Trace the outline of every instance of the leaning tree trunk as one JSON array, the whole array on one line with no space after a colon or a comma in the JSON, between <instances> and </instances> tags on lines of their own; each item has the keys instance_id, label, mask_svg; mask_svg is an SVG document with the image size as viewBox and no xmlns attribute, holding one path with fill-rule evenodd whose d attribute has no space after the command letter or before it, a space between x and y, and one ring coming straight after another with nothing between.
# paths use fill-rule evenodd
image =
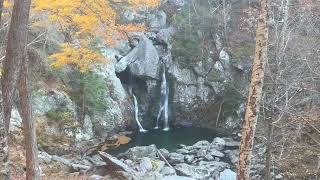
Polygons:
<instances>
[{"instance_id":1,"label":"leaning tree trunk","mask_svg":"<svg viewBox=\"0 0 320 180\"><path fill-rule=\"evenodd\" d=\"M3 4L4 0L0 0L0 25L1 23L2 14L3 8Z\"/></svg>"},{"instance_id":2,"label":"leaning tree trunk","mask_svg":"<svg viewBox=\"0 0 320 180\"><path fill-rule=\"evenodd\" d=\"M256 127L260 106L261 99L262 95L262 91L264 75L264 66L265 60L267 56L267 43L268 35L267 22L268 0L261 0L261 4L260 13L259 17L257 21L256 43L255 56L254 60L250 87L245 116L243 127L241 143L240 147L240 151L238 167L237 172L237 180L249 180L251 159L255 133Z\"/></svg>"},{"instance_id":3,"label":"leaning tree trunk","mask_svg":"<svg viewBox=\"0 0 320 180\"><path fill-rule=\"evenodd\" d=\"M9 179L9 175L10 173L9 169L8 152L8 144L7 135L5 127L5 124L3 120L2 104L3 104L1 91L0 94L0 179ZM0 0L0 23L1 25L1 20L3 4L3 0ZM1 73L0 75L1 77Z\"/></svg>"},{"instance_id":4,"label":"leaning tree trunk","mask_svg":"<svg viewBox=\"0 0 320 180\"><path fill-rule=\"evenodd\" d=\"M13 100L14 88L16 83L21 60L25 58L26 53L27 35L27 29L30 10L31 0L15 0L14 3L13 10L10 27L9 29L7 45L5 59L3 63L3 72L1 77L2 97L2 103L1 101L2 109L2 113L0 123L1 126L0 129L0 179L10 179L9 161L8 134Z\"/></svg>"},{"instance_id":5,"label":"leaning tree trunk","mask_svg":"<svg viewBox=\"0 0 320 180\"><path fill-rule=\"evenodd\" d=\"M29 180L36 180L40 179L40 174L38 160L38 150L37 146L36 137L35 124L32 115L32 111L30 99L30 94L28 86L28 67L26 58L25 58L22 63L20 72L19 76L18 85L19 94L20 110L23 123L24 136L25 140L26 158L26 179Z\"/></svg>"}]
</instances>

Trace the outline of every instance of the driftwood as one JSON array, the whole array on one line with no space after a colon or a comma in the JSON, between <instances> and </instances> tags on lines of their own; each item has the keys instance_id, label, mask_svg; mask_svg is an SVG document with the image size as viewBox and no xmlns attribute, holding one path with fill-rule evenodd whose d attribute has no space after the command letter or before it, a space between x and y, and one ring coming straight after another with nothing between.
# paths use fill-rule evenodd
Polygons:
<instances>
[{"instance_id":1,"label":"driftwood","mask_svg":"<svg viewBox=\"0 0 320 180\"><path fill-rule=\"evenodd\" d=\"M105 152L100 151L98 152L101 158L106 162L108 167L116 171L123 171L130 174L137 175L138 173L133 169L121 161Z\"/></svg>"},{"instance_id":2,"label":"driftwood","mask_svg":"<svg viewBox=\"0 0 320 180\"><path fill-rule=\"evenodd\" d=\"M169 167L174 169L167 160L162 154L160 151L161 150L156 149L158 156L159 154L160 159L162 159Z\"/></svg>"}]
</instances>

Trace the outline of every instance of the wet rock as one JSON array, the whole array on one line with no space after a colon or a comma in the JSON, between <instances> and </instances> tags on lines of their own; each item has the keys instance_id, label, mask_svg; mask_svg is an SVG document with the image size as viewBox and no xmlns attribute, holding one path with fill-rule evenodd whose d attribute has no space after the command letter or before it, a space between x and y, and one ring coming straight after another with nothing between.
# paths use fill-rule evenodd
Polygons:
<instances>
[{"instance_id":1,"label":"wet rock","mask_svg":"<svg viewBox=\"0 0 320 180\"><path fill-rule=\"evenodd\" d=\"M207 153L215 157L221 157L219 158L226 156L221 152L220 151L213 149L209 149L211 150Z\"/></svg>"},{"instance_id":2,"label":"wet rock","mask_svg":"<svg viewBox=\"0 0 320 180\"><path fill-rule=\"evenodd\" d=\"M131 148L123 154L124 157L131 160L135 161L141 158L146 157L153 159L155 159L157 156L157 150L155 145L151 145L147 146L138 146Z\"/></svg>"},{"instance_id":3,"label":"wet rock","mask_svg":"<svg viewBox=\"0 0 320 180\"><path fill-rule=\"evenodd\" d=\"M169 158L170 154L170 152L166 149L163 148L159 150L162 155L166 158Z\"/></svg>"},{"instance_id":4,"label":"wet rock","mask_svg":"<svg viewBox=\"0 0 320 180\"><path fill-rule=\"evenodd\" d=\"M211 154L207 154L204 158L205 158L205 160L209 161L213 161L214 159L214 158Z\"/></svg>"},{"instance_id":5,"label":"wet rock","mask_svg":"<svg viewBox=\"0 0 320 180\"><path fill-rule=\"evenodd\" d=\"M151 158L145 157L141 159L140 162L139 167L139 171L146 172L147 172L151 170L152 170L153 167L150 159Z\"/></svg>"},{"instance_id":6,"label":"wet rock","mask_svg":"<svg viewBox=\"0 0 320 180\"><path fill-rule=\"evenodd\" d=\"M183 163L184 161L184 155L176 153L171 153L169 158L171 162L175 164L179 163Z\"/></svg>"},{"instance_id":7,"label":"wet rock","mask_svg":"<svg viewBox=\"0 0 320 180\"><path fill-rule=\"evenodd\" d=\"M176 175L176 173L175 169L171 168L172 167L164 166L166 167L162 168L163 169L159 172L165 176L169 176Z\"/></svg>"},{"instance_id":8,"label":"wet rock","mask_svg":"<svg viewBox=\"0 0 320 180\"><path fill-rule=\"evenodd\" d=\"M226 142L225 141L224 139L217 137L216 137L211 144L212 148L213 148L219 151L223 150L225 147Z\"/></svg>"},{"instance_id":9,"label":"wet rock","mask_svg":"<svg viewBox=\"0 0 320 180\"><path fill-rule=\"evenodd\" d=\"M200 141L196 143L191 147L199 149L204 148L206 148L211 144L207 141Z\"/></svg>"},{"instance_id":10,"label":"wet rock","mask_svg":"<svg viewBox=\"0 0 320 180\"><path fill-rule=\"evenodd\" d=\"M200 157L205 157L207 153L207 150L205 149L201 149L197 151L197 155L195 156Z\"/></svg>"},{"instance_id":11,"label":"wet rock","mask_svg":"<svg viewBox=\"0 0 320 180\"><path fill-rule=\"evenodd\" d=\"M177 153L182 154L188 154L190 152L188 150L184 149L180 149L176 150Z\"/></svg>"},{"instance_id":12,"label":"wet rock","mask_svg":"<svg viewBox=\"0 0 320 180\"><path fill-rule=\"evenodd\" d=\"M220 180L236 180L236 173L229 169L225 169L224 171L220 173Z\"/></svg>"},{"instance_id":13,"label":"wet rock","mask_svg":"<svg viewBox=\"0 0 320 180\"><path fill-rule=\"evenodd\" d=\"M185 155L184 160L185 158L185 163L186 161L189 165L190 164L194 161L195 157L194 155Z\"/></svg>"}]
</instances>

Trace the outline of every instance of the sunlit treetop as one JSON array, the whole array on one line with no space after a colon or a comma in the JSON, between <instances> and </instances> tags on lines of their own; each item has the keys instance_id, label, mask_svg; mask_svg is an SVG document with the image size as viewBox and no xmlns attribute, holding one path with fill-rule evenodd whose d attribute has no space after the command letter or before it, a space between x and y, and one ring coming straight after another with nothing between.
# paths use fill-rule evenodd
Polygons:
<instances>
[{"instance_id":1,"label":"sunlit treetop","mask_svg":"<svg viewBox=\"0 0 320 180\"><path fill-rule=\"evenodd\" d=\"M127 32L138 32L145 31L145 27L143 25L131 24L119 24L119 18L115 9L115 5L122 5L118 7L126 6L128 8L136 9L140 7L153 8L159 6L160 0L83 0L34 0L33 14L37 14L41 13L46 15L51 23L59 26L59 31L70 37L62 46L62 51L56 55L52 55L51 58L55 61L52 66L58 68L67 65L73 64L82 71L85 69L89 69L90 65L95 62L99 62L100 60L97 54L100 52L93 51L91 47L83 45L79 46L79 43L75 44L73 41L79 42L88 41L98 38L103 40L103 44L110 45L114 45L118 40L127 38ZM74 55L78 52L81 53L85 52L88 55L89 53L93 53L96 55L87 56ZM33 24L40 26L47 23L37 22ZM71 58L80 58L76 60ZM71 51L73 55L69 55ZM99 60L95 60L96 57Z\"/></svg>"}]
</instances>

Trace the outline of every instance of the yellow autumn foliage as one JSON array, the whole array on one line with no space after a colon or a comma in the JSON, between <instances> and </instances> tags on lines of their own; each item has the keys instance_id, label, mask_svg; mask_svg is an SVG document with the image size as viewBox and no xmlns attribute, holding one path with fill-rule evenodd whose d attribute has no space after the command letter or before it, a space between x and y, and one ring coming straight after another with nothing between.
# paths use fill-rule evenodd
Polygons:
<instances>
[{"instance_id":1,"label":"yellow autumn foliage","mask_svg":"<svg viewBox=\"0 0 320 180\"><path fill-rule=\"evenodd\" d=\"M61 44L62 52L56 53L50 56L49 58L54 60L56 61L50 65L55 68L59 68L65 65L72 65L77 67L80 71L81 72L85 72L89 70L92 65L96 62L99 62L103 60L103 56L100 54L94 51L84 47L81 47L77 48L69 44Z\"/></svg>"},{"instance_id":2,"label":"yellow autumn foliage","mask_svg":"<svg viewBox=\"0 0 320 180\"><path fill-rule=\"evenodd\" d=\"M106 45L112 45L116 43L118 39L126 39L126 32L144 31L145 27L141 25L125 24L118 24L118 18L116 10L114 8L114 3L121 3L134 8L141 6L153 8L159 6L160 0L33 0L34 6L33 13L37 14L38 13L46 14L50 23L58 24L60 28L59 30L64 34L68 34L73 40L80 41L89 41L96 38L102 39ZM81 44L81 46L73 44L69 41L68 44L61 45L62 49L59 53L51 55L50 58L54 60L52 67L57 68L67 65L72 65L78 67L80 71L84 72L90 69L90 65L102 61L103 57L96 51L90 50L89 43ZM34 24L40 25L47 23L35 22Z\"/></svg>"}]
</instances>

